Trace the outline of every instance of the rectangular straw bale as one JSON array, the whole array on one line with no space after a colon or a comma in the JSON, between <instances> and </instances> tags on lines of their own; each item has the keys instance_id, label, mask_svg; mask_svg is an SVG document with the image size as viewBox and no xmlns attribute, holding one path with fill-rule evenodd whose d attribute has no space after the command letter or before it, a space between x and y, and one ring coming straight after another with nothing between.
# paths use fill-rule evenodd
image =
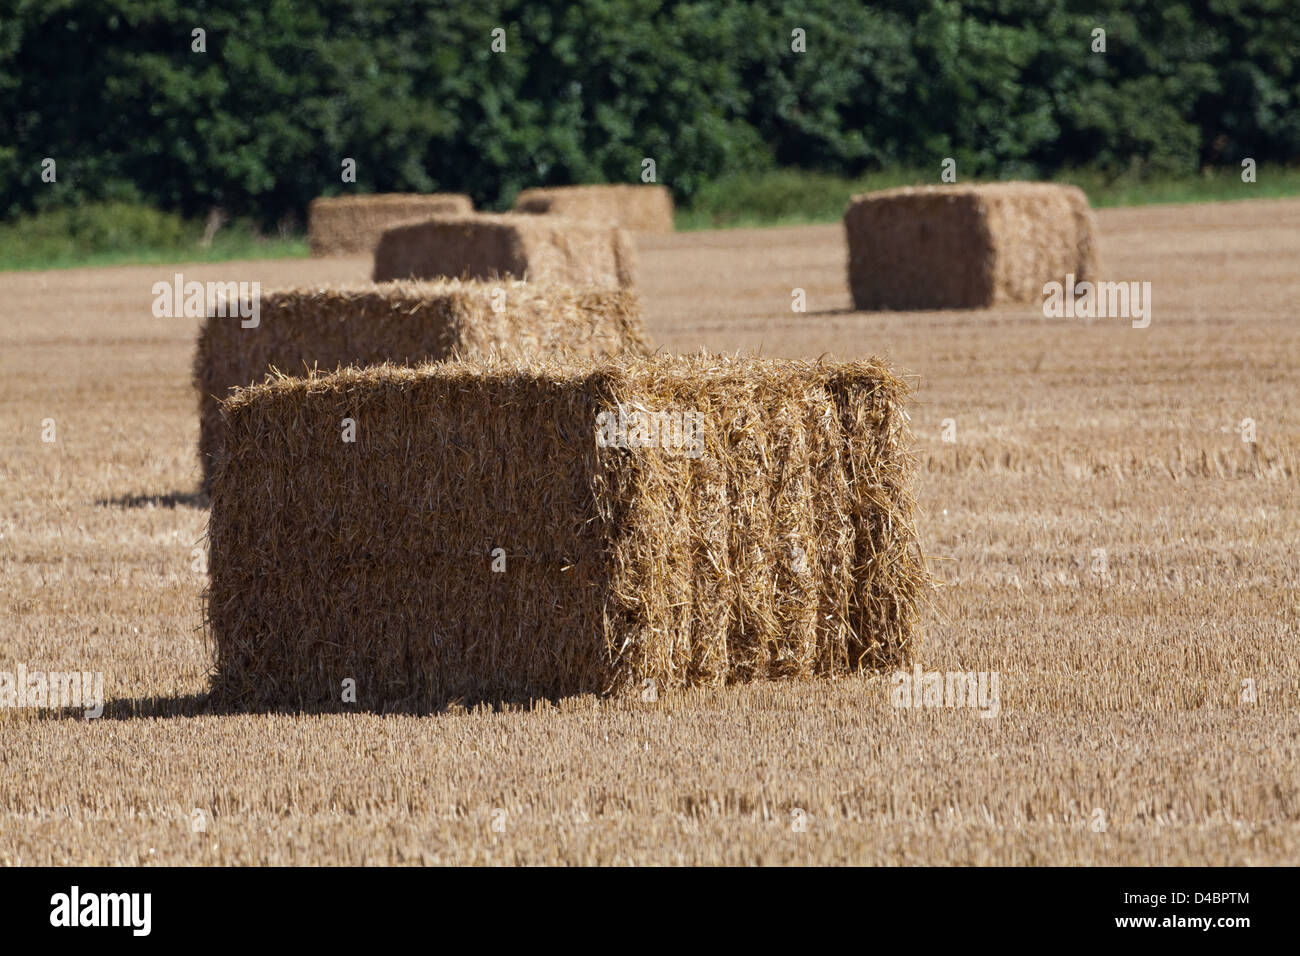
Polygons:
<instances>
[{"instance_id":1,"label":"rectangular straw bale","mask_svg":"<svg viewBox=\"0 0 1300 956\"><path fill-rule=\"evenodd\" d=\"M308 214L308 241L313 256L372 254L380 236L386 229L398 224L439 215L467 215L473 212L471 197L461 194L444 193L440 194L382 194L317 198L310 203Z\"/></svg>"},{"instance_id":2,"label":"rectangular straw bale","mask_svg":"<svg viewBox=\"0 0 1300 956\"><path fill-rule=\"evenodd\" d=\"M500 354L528 355L567 352L579 356L605 356L628 350L644 354L648 349L637 296L630 290L577 289L561 285L540 285L511 280L488 283L443 280L434 282L400 282L301 288L270 292L261 297L259 325L245 329L240 319L209 315L200 331L193 372L199 399L200 427L199 448L205 488L209 485L214 457L220 453L222 425L218 403L233 387L262 382L272 367L290 375L318 367L327 371L343 366L391 362L413 364L459 356L469 358Z\"/></svg>"},{"instance_id":3,"label":"rectangular straw bale","mask_svg":"<svg viewBox=\"0 0 1300 956\"><path fill-rule=\"evenodd\" d=\"M552 214L595 221L623 228L630 232L671 233L674 229L674 210L671 192L662 185L609 184L601 185L536 188L524 190L517 195L514 207L517 212L540 214Z\"/></svg>"},{"instance_id":4,"label":"rectangular straw bale","mask_svg":"<svg viewBox=\"0 0 1300 956\"><path fill-rule=\"evenodd\" d=\"M855 196L844 214L849 250L849 282L855 308L863 310L977 308L1041 298L1043 285L1071 273L1079 280L1095 281L1098 267L1095 222L1084 193L1076 187L1044 183L999 183L995 184L906 187Z\"/></svg>"},{"instance_id":5,"label":"rectangular straw bale","mask_svg":"<svg viewBox=\"0 0 1300 956\"><path fill-rule=\"evenodd\" d=\"M629 236L621 230L602 224L564 218L511 213L462 217L444 217L389 229L381 238L375 252L373 280L449 277L485 279L501 276L564 283L577 286L628 287L635 283L635 252Z\"/></svg>"},{"instance_id":6,"label":"rectangular straw bale","mask_svg":"<svg viewBox=\"0 0 1300 956\"><path fill-rule=\"evenodd\" d=\"M657 690L763 679L831 676L903 664L917 639L917 604L927 578L916 540L910 484L912 455L904 386L880 361L835 364L708 356L661 356L574 363L442 363L414 368L386 366L274 381L237 391L225 403L228 450L213 480L207 630L217 649L216 694L240 705L326 706L338 701L341 680L355 678L358 706L378 708L435 707L448 700L519 700L641 688L652 679ZM651 448L644 413L699 413L697 457L681 430ZM602 413L622 410L632 442L600 444ZM342 441L340 422L355 420L355 443Z\"/></svg>"}]
</instances>

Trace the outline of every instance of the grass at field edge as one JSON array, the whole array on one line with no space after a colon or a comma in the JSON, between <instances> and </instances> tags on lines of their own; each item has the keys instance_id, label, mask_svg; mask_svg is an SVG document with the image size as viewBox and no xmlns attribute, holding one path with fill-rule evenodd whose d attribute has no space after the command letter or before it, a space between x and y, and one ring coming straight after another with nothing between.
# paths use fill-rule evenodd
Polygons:
<instances>
[{"instance_id":1,"label":"grass at field edge","mask_svg":"<svg viewBox=\"0 0 1300 956\"><path fill-rule=\"evenodd\" d=\"M690 206L678 209L675 218L676 231L824 224L839 222L851 195L903 185L917 185L935 181L935 177L911 171L875 173L855 178L793 170L777 170L726 177L707 184L694 198ZM192 241L90 251L71 249L43 256L27 242L20 223L0 223L0 271L35 271L104 266L211 263L246 260L309 258L310 252L305 236L261 237L240 229L219 233L209 247L202 248ZM1254 183L1242 183L1239 171L1229 168L1187 177L1145 180L1133 178L1109 179L1089 170L1060 174L1053 181L1078 185L1085 190L1094 208L1172 203L1211 202L1300 197L1300 168L1261 168Z\"/></svg>"}]
</instances>

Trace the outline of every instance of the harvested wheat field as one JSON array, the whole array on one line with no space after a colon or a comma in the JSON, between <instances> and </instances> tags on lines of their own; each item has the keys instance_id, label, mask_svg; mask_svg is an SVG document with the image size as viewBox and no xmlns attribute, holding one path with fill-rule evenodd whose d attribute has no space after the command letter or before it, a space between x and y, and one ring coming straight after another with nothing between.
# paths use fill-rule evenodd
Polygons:
<instances>
[{"instance_id":1,"label":"harvested wheat field","mask_svg":"<svg viewBox=\"0 0 1300 956\"><path fill-rule=\"evenodd\" d=\"M491 283L444 280L428 282L359 283L309 286L263 293L257 321L210 312L199 331L193 373L199 408L199 458L204 471L204 489L209 487L212 464L220 454L222 426L220 402L232 388L262 382L271 368L287 375L386 362L415 363L458 356L468 358L507 355L569 354L575 356L607 356L626 350L648 351L637 295L629 290L601 290L503 280Z\"/></svg>"},{"instance_id":2,"label":"harvested wheat field","mask_svg":"<svg viewBox=\"0 0 1300 956\"><path fill-rule=\"evenodd\" d=\"M202 632L208 500L200 495L190 368L199 321L152 317L150 287L178 267L132 267L0 275L0 669L102 670L108 702L102 717L0 707L0 863L541 863L1284 864L1300 859L1300 510L1300 326L1300 200L1101 210L1096 215L1107 279L1151 282L1151 326L1136 330L1127 319L1046 319L1036 303L976 311L852 312L843 225L639 236L640 286L650 340L675 351L759 351L769 357L854 362L876 355L911 376L919 536L942 585L922 607L915 664L925 674L996 675L998 695L981 706L903 706L892 674L751 683L601 699L591 694L502 709L450 706L435 714L222 712L205 699L214 655ZM367 278L369 258L183 266L187 278L298 286ZM805 289L808 312L791 312L791 289Z\"/></svg>"}]
</instances>

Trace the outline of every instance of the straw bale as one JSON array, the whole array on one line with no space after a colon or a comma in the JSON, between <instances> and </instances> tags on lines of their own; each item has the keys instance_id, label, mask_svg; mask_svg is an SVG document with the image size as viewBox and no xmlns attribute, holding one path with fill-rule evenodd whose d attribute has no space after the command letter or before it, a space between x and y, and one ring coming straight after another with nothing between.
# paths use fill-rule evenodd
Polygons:
<instances>
[{"instance_id":1,"label":"straw bale","mask_svg":"<svg viewBox=\"0 0 1300 956\"><path fill-rule=\"evenodd\" d=\"M1023 302L1040 298L1046 281L1063 281L1067 273L1095 282L1098 266L1095 222L1084 193L1076 187L1044 183L999 183L995 184L906 187L855 196L844 214L849 250L849 281L855 309L931 309L988 307L1003 302Z\"/></svg>"},{"instance_id":2,"label":"straw bale","mask_svg":"<svg viewBox=\"0 0 1300 956\"><path fill-rule=\"evenodd\" d=\"M454 280L325 286L274 291L262 296L258 326L244 329L240 319L209 315L199 333L193 373L199 400L200 433L199 448L205 489L209 485L213 461L222 447L219 401L231 388L261 382L272 368L291 374L318 367L329 372L342 366L392 362L412 364L458 356L469 358L500 354L532 355L564 352L592 357L616 354L625 349L644 354L648 349L637 297L631 290L577 289L560 285L541 285L506 279L492 284Z\"/></svg>"},{"instance_id":3,"label":"straw bale","mask_svg":"<svg viewBox=\"0 0 1300 956\"><path fill-rule=\"evenodd\" d=\"M395 225L438 215L467 215L473 212L472 200L464 194L383 194L318 198L310 202L308 216L308 241L313 256L372 254L382 232Z\"/></svg>"},{"instance_id":4,"label":"straw bale","mask_svg":"<svg viewBox=\"0 0 1300 956\"><path fill-rule=\"evenodd\" d=\"M840 364L703 356L622 357L598 362L450 362L411 368L380 366L269 382L235 392L224 404L228 449L213 479L207 624L216 652L215 694L240 706L338 706L341 681L355 679L358 705L378 709L433 708L451 700L519 700L642 689L652 679L657 690L763 679L833 676L905 663L918 636L917 603L927 578L915 535L910 480L912 455L904 386L880 361ZM650 448L642 413L698 413L698 431L661 429L668 439ZM602 414L622 409L631 442L601 444ZM355 443L343 442L340 422L355 421ZM492 570L497 548L505 554L504 570Z\"/></svg>"},{"instance_id":5,"label":"straw bale","mask_svg":"<svg viewBox=\"0 0 1300 956\"><path fill-rule=\"evenodd\" d=\"M631 232L670 233L674 230L674 211L671 193L662 185L611 184L607 185L573 186L527 189L518 194L514 207L517 212L540 214L552 214L595 221L623 228Z\"/></svg>"},{"instance_id":6,"label":"straw bale","mask_svg":"<svg viewBox=\"0 0 1300 956\"><path fill-rule=\"evenodd\" d=\"M563 283L577 286L628 287L635 283L635 252L629 236L624 231L596 223L557 217L508 214L444 217L390 229L384 233L376 249L373 276L376 281L446 277L486 279L501 276Z\"/></svg>"}]
</instances>

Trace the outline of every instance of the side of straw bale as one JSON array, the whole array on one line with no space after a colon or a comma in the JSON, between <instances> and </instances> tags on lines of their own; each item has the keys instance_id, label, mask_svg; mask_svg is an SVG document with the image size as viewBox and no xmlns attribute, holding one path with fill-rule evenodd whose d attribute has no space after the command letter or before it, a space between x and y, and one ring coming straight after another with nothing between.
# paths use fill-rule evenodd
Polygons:
<instances>
[{"instance_id":1,"label":"side of straw bale","mask_svg":"<svg viewBox=\"0 0 1300 956\"><path fill-rule=\"evenodd\" d=\"M578 289L561 285L541 286L514 280L486 283L446 280L434 282L401 282L302 288L270 292L262 297L258 326L244 329L239 319L209 315L200 330L192 375L199 397L200 447L204 487L209 486L214 458L220 453L222 424L218 403L232 388L262 382L272 367L290 375L315 367L324 370L389 362L412 364L460 356L571 354L586 357L613 355L625 350L643 354L649 350L637 297L631 290Z\"/></svg>"},{"instance_id":2,"label":"side of straw bale","mask_svg":"<svg viewBox=\"0 0 1300 956\"><path fill-rule=\"evenodd\" d=\"M384 230L401 223L441 215L467 215L473 212L471 197L461 194L384 194L317 198L310 203L308 214L308 241L313 256L371 254Z\"/></svg>"},{"instance_id":3,"label":"side of straw bale","mask_svg":"<svg viewBox=\"0 0 1300 956\"><path fill-rule=\"evenodd\" d=\"M1100 267L1099 232L1095 215L1083 190L1077 187L1069 186L1065 188L1074 217L1075 225L1075 246L1074 273L1077 281L1098 282ZM1041 294L1041 283L1037 293Z\"/></svg>"},{"instance_id":4,"label":"side of straw bale","mask_svg":"<svg viewBox=\"0 0 1300 956\"><path fill-rule=\"evenodd\" d=\"M356 679L359 705L379 708L433 707L453 699L522 699L639 688L649 678L659 689L763 679L836 675L905 662L917 637L917 604L927 577L915 537L910 481L911 455L903 384L879 363L819 364L703 356L574 363L443 363L413 369L387 366L275 381L236 392L225 404L229 449L213 482L208 628L217 650L216 694L243 705L330 705L345 677ZM703 455L669 447L600 447L598 414L620 409L699 412ZM340 440L343 418L356 420L356 443ZM492 570L496 548L504 550L505 570Z\"/></svg>"},{"instance_id":5,"label":"side of straw bale","mask_svg":"<svg viewBox=\"0 0 1300 956\"><path fill-rule=\"evenodd\" d=\"M671 233L674 229L674 210L671 192L662 185L609 184L601 185L537 188L524 190L518 194L514 207L517 212L537 214L550 214L595 221L625 229L630 232L657 233Z\"/></svg>"},{"instance_id":6,"label":"side of straw bale","mask_svg":"<svg viewBox=\"0 0 1300 956\"><path fill-rule=\"evenodd\" d=\"M1000 183L996 184L905 187L854 197L844 216L849 249L849 282L856 309L931 309L988 307L999 303L1030 301L1041 296L1045 281L1063 281L1067 273L1095 279L1098 267L1095 221L1083 192L1076 187L1042 183Z\"/></svg>"},{"instance_id":7,"label":"side of straw bale","mask_svg":"<svg viewBox=\"0 0 1300 956\"><path fill-rule=\"evenodd\" d=\"M487 279L503 276L580 286L629 287L635 284L635 252L629 236L624 231L600 224L560 217L503 214L466 217L443 217L386 230L376 249L373 276L375 281L448 277Z\"/></svg>"}]
</instances>

